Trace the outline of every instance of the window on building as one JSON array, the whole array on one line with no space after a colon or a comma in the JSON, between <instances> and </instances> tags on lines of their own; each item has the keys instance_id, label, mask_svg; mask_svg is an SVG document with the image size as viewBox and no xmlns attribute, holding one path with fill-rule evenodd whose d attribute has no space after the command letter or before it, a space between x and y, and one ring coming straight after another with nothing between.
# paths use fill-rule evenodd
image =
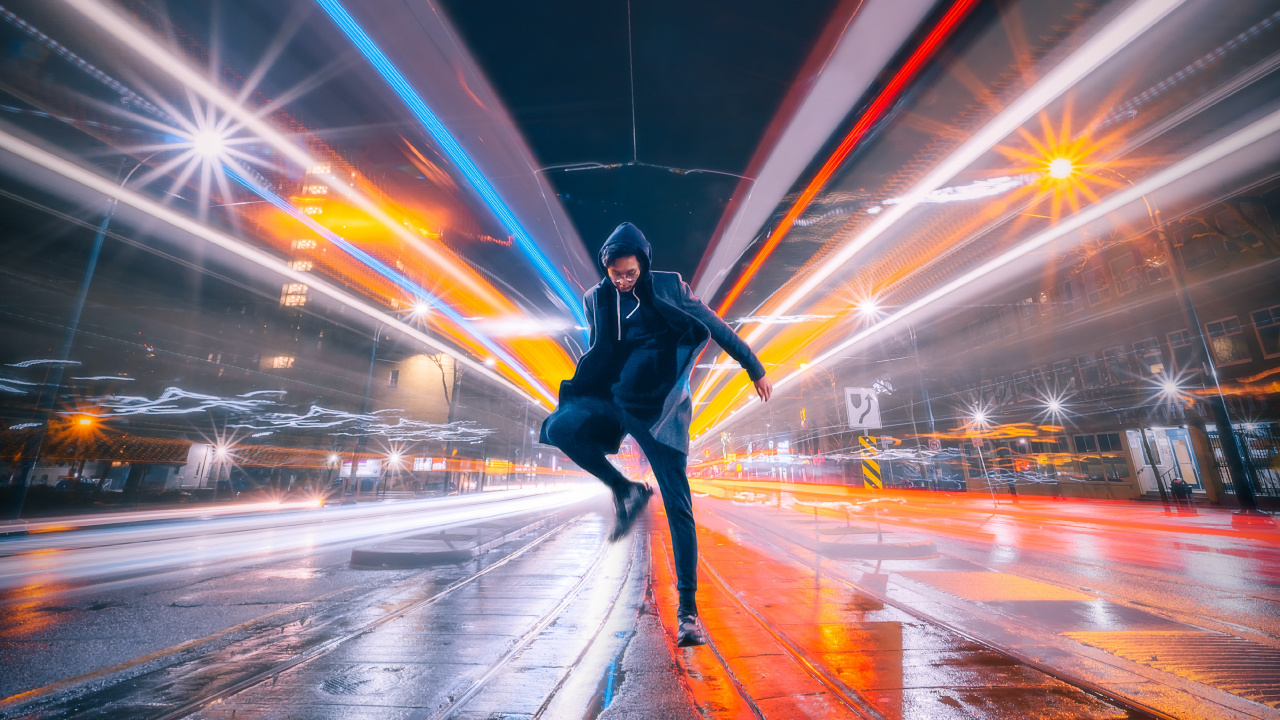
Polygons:
<instances>
[{"instance_id":1,"label":"window on building","mask_svg":"<svg viewBox=\"0 0 1280 720\"><path fill-rule=\"evenodd\" d=\"M301 272L307 272L313 270L313 262L309 260L295 260L290 263L291 269Z\"/></svg>"},{"instance_id":2,"label":"window on building","mask_svg":"<svg viewBox=\"0 0 1280 720\"><path fill-rule=\"evenodd\" d=\"M317 245L315 240L309 239L300 239L292 241L291 248L297 250L311 250L315 249Z\"/></svg>"},{"instance_id":3,"label":"window on building","mask_svg":"<svg viewBox=\"0 0 1280 720\"><path fill-rule=\"evenodd\" d=\"M1076 374L1075 369L1071 360L1065 360L1054 363L1053 368L1054 380L1057 391L1061 392L1076 387Z\"/></svg>"},{"instance_id":4,"label":"window on building","mask_svg":"<svg viewBox=\"0 0 1280 720\"><path fill-rule=\"evenodd\" d=\"M1076 312L1084 308L1081 302L1082 292L1080 281L1076 279L1071 279L1059 284L1057 289L1058 291L1058 303L1064 313L1069 314Z\"/></svg>"},{"instance_id":5,"label":"window on building","mask_svg":"<svg viewBox=\"0 0 1280 720\"><path fill-rule=\"evenodd\" d=\"M1085 435L1077 435L1073 437L1076 453L1096 453L1098 449L1097 439L1095 435L1087 434Z\"/></svg>"},{"instance_id":6,"label":"window on building","mask_svg":"<svg viewBox=\"0 0 1280 720\"><path fill-rule=\"evenodd\" d=\"M1114 347L1104 350L1105 384L1110 385L1118 385L1133 380L1132 375L1124 347Z\"/></svg>"},{"instance_id":7,"label":"window on building","mask_svg":"<svg viewBox=\"0 0 1280 720\"><path fill-rule=\"evenodd\" d=\"M1016 314L1015 310L1011 307L1005 307L1000 310L999 315L999 320L1001 329L1001 333L1004 337L1008 337L1017 334L1018 328Z\"/></svg>"},{"instance_id":8,"label":"window on building","mask_svg":"<svg viewBox=\"0 0 1280 720\"><path fill-rule=\"evenodd\" d=\"M1167 253L1163 253L1154 257L1148 259L1145 264L1145 272L1148 285L1154 285L1171 277L1171 272Z\"/></svg>"},{"instance_id":9,"label":"window on building","mask_svg":"<svg viewBox=\"0 0 1280 720\"><path fill-rule=\"evenodd\" d=\"M328 194L330 188L326 185L320 184L310 184L305 189L306 194L314 196L317 195L323 195Z\"/></svg>"},{"instance_id":10,"label":"window on building","mask_svg":"<svg viewBox=\"0 0 1280 720\"><path fill-rule=\"evenodd\" d=\"M1188 330L1181 330L1167 334L1168 340L1173 357L1174 369L1180 372L1194 372L1200 369L1195 363L1195 350Z\"/></svg>"},{"instance_id":11,"label":"window on building","mask_svg":"<svg viewBox=\"0 0 1280 720\"><path fill-rule=\"evenodd\" d=\"M331 164L327 163L322 163L311 166L308 170L308 173L312 175L325 175L331 173Z\"/></svg>"},{"instance_id":12,"label":"window on building","mask_svg":"<svg viewBox=\"0 0 1280 720\"><path fill-rule=\"evenodd\" d=\"M1249 246L1261 246L1261 239L1251 231L1247 223L1241 219L1234 209L1228 208L1214 215L1214 221L1217 225L1233 242L1227 244L1230 249L1237 252L1246 250ZM1241 210L1253 223L1264 226L1270 222L1264 207L1255 203L1242 203Z\"/></svg>"},{"instance_id":13,"label":"window on building","mask_svg":"<svg viewBox=\"0 0 1280 720\"><path fill-rule=\"evenodd\" d=\"M273 356L261 358L261 367L264 369L285 369L294 367L295 356Z\"/></svg>"},{"instance_id":14,"label":"window on building","mask_svg":"<svg viewBox=\"0 0 1280 720\"><path fill-rule=\"evenodd\" d=\"M987 344L999 340L1001 336L999 318L997 317L990 317L983 321L981 328L983 339L983 344Z\"/></svg>"},{"instance_id":15,"label":"window on building","mask_svg":"<svg viewBox=\"0 0 1280 720\"><path fill-rule=\"evenodd\" d=\"M975 348L981 347L983 343L981 329L981 324L979 321L975 321L968 326L966 331L971 343L971 346Z\"/></svg>"},{"instance_id":16,"label":"window on building","mask_svg":"<svg viewBox=\"0 0 1280 720\"><path fill-rule=\"evenodd\" d=\"M1083 273L1083 281L1085 293L1089 305L1095 305L1109 300L1111 296L1111 289L1103 272L1095 269Z\"/></svg>"},{"instance_id":17,"label":"window on building","mask_svg":"<svg viewBox=\"0 0 1280 720\"><path fill-rule=\"evenodd\" d=\"M1088 353L1077 357L1077 361L1082 382L1085 388L1097 388L1102 386L1102 368L1095 353Z\"/></svg>"},{"instance_id":18,"label":"window on building","mask_svg":"<svg viewBox=\"0 0 1280 720\"><path fill-rule=\"evenodd\" d=\"M1271 357L1280 356L1280 305L1269 308L1252 312L1251 316L1260 345L1265 357Z\"/></svg>"},{"instance_id":19,"label":"window on building","mask_svg":"<svg viewBox=\"0 0 1280 720\"><path fill-rule=\"evenodd\" d=\"M1244 334L1237 317L1234 316L1206 324L1209 346L1218 365L1226 365L1249 362L1252 358L1245 341Z\"/></svg>"},{"instance_id":20,"label":"window on building","mask_svg":"<svg viewBox=\"0 0 1280 720\"><path fill-rule=\"evenodd\" d=\"M1040 315L1041 311L1034 298L1028 298L1017 305L1018 315L1022 328L1029 329L1038 326L1040 319Z\"/></svg>"},{"instance_id":21,"label":"window on building","mask_svg":"<svg viewBox=\"0 0 1280 720\"><path fill-rule=\"evenodd\" d=\"M1150 377L1163 373L1165 369L1165 364L1161 347L1157 339L1151 338L1134 343L1134 352L1139 371L1143 376Z\"/></svg>"},{"instance_id":22,"label":"window on building","mask_svg":"<svg viewBox=\"0 0 1280 720\"><path fill-rule=\"evenodd\" d=\"M282 286L282 293L280 301L281 305L288 306L301 306L306 304L308 286L300 283L287 283Z\"/></svg>"},{"instance_id":23,"label":"window on building","mask_svg":"<svg viewBox=\"0 0 1280 720\"><path fill-rule=\"evenodd\" d=\"M1118 292L1123 295L1140 289L1145 275L1144 268L1139 261L1139 256L1134 252L1130 251L1112 260L1108 263L1111 273L1115 280L1115 285Z\"/></svg>"},{"instance_id":24,"label":"window on building","mask_svg":"<svg viewBox=\"0 0 1280 720\"><path fill-rule=\"evenodd\" d=\"M1211 231L1202 222L1194 221L1183 225L1173 234L1181 257L1185 267L1190 268L1197 267L1215 259L1218 253L1221 242L1217 234Z\"/></svg>"},{"instance_id":25,"label":"window on building","mask_svg":"<svg viewBox=\"0 0 1280 720\"><path fill-rule=\"evenodd\" d=\"M1035 389L1031 381L1029 373L1024 371L1015 373L1014 378L1014 390L1017 400L1021 401L1035 399L1037 396Z\"/></svg>"},{"instance_id":26,"label":"window on building","mask_svg":"<svg viewBox=\"0 0 1280 720\"><path fill-rule=\"evenodd\" d=\"M324 211L323 206L319 205L310 204L308 205L304 205L302 209L305 215L318 215L323 214Z\"/></svg>"},{"instance_id":27,"label":"window on building","mask_svg":"<svg viewBox=\"0 0 1280 720\"><path fill-rule=\"evenodd\" d=\"M1123 450L1119 433L1099 433L1096 437L1099 451L1106 452L1119 452Z\"/></svg>"},{"instance_id":28,"label":"window on building","mask_svg":"<svg viewBox=\"0 0 1280 720\"><path fill-rule=\"evenodd\" d=\"M400 373L400 369L395 369L390 371L389 375L388 386L391 387L398 387Z\"/></svg>"}]
</instances>

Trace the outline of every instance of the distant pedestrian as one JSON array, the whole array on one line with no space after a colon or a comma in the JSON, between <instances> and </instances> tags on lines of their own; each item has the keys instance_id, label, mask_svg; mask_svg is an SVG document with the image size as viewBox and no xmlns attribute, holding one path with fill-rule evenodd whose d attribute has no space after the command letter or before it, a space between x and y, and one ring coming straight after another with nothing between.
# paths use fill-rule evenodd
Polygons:
<instances>
[{"instance_id":1,"label":"distant pedestrian","mask_svg":"<svg viewBox=\"0 0 1280 720\"><path fill-rule=\"evenodd\" d=\"M653 491L645 485L629 481L605 456L618 453L623 438L630 433L648 459L661 491L671 533L679 596L677 645L705 645L696 603L697 546L691 496L686 472L692 409L689 375L701 351L711 338L745 368L761 400L768 401L773 389L758 358L725 322L693 294L678 273L650 271L651 247L638 228L625 222L615 229L599 252L600 263L607 277L585 293L584 303L589 326L589 348L579 361L573 379L561 383L558 409L542 424L541 442L558 446L570 459L608 485L615 495L616 523L610 538L614 541L626 534L644 509Z\"/></svg>"}]
</instances>

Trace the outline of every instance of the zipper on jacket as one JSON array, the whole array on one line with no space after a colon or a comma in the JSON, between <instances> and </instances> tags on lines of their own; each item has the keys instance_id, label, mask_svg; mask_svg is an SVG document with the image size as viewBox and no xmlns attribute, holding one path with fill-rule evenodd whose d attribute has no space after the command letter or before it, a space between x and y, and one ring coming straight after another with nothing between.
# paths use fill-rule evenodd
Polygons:
<instances>
[{"instance_id":1,"label":"zipper on jacket","mask_svg":"<svg viewBox=\"0 0 1280 720\"><path fill-rule=\"evenodd\" d=\"M617 294L617 298L616 307L618 319L618 329L617 333L618 341L621 341L621 319L623 319L620 312L620 304L621 292L615 285L615 291ZM633 297L636 301L636 307L625 316L628 320L638 311L640 303L634 289L628 292L633 295Z\"/></svg>"}]
</instances>

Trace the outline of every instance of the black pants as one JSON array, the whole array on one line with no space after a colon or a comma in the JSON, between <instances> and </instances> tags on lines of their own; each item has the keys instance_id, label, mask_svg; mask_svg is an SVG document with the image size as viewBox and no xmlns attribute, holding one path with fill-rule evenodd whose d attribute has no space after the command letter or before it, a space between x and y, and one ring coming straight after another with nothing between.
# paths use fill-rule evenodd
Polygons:
<instances>
[{"instance_id":1,"label":"black pants","mask_svg":"<svg viewBox=\"0 0 1280 720\"><path fill-rule=\"evenodd\" d=\"M630 481L607 459L605 446L595 438L591 429L600 423L620 424L636 441L650 463L661 491L671 533L681 613L696 614L697 562L697 545L690 490L687 477L687 454L656 441L649 431L649 423L637 419L610 401L591 398L578 398L563 408L546 430L548 439L563 451L572 461L616 491L624 489Z\"/></svg>"}]
</instances>

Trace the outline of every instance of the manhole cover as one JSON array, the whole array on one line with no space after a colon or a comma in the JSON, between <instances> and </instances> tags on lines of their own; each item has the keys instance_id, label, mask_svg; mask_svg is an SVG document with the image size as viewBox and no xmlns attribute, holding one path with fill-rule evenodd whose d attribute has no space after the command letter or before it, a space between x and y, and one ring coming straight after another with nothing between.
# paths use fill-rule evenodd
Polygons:
<instances>
[{"instance_id":1,"label":"manhole cover","mask_svg":"<svg viewBox=\"0 0 1280 720\"><path fill-rule=\"evenodd\" d=\"M405 667L385 667L341 673L327 678L322 681L320 686L322 691L331 695L362 695L380 692L400 682L404 675Z\"/></svg>"}]
</instances>

